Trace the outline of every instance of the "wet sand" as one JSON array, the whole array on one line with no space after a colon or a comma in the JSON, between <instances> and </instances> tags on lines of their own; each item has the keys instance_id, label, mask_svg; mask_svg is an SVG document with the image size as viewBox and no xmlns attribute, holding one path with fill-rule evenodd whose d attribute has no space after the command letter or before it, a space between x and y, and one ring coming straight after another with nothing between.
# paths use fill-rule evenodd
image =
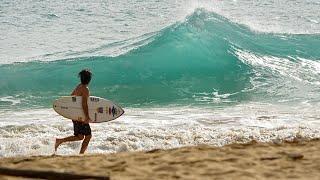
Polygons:
<instances>
[{"instance_id":1,"label":"wet sand","mask_svg":"<svg viewBox=\"0 0 320 180\"><path fill-rule=\"evenodd\" d=\"M14 175L22 176L26 172L31 172L34 176L51 178L66 177L72 177L72 175L88 175L97 176L94 178L109 179L311 179L320 180L320 139L308 141L300 141L277 143L260 143L252 142L245 144L234 144L221 147L215 147L203 145L166 150L155 150L144 152L127 152L111 154L92 154L72 156L48 156L26 157L2 158L0 164L0 179L11 179L22 178ZM9 172L14 173L9 176L4 172Z\"/></svg>"}]
</instances>

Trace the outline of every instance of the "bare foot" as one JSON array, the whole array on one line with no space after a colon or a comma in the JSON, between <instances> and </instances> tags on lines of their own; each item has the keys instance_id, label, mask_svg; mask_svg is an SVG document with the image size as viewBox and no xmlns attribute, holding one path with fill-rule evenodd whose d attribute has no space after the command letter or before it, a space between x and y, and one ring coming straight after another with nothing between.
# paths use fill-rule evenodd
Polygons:
<instances>
[{"instance_id":1,"label":"bare foot","mask_svg":"<svg viewBox=\"0 0 320 180\"><path fill-rule=\"evenodd\" d=\"M57 138L56 137L55 146L55 151L56 153L57 149L62 142L62 140Z\"/></svg>"}]
</instances>

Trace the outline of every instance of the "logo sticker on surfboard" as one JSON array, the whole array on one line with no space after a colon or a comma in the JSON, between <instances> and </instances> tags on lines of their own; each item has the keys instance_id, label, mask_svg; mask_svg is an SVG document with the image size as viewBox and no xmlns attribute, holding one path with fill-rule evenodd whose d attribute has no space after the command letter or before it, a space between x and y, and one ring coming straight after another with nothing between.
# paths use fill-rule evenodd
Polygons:
<instances>
[{"instance_id":1,"label":"logo sticker on surfboard","mask_svg":"<svg viewBox=\"0 0 320 180\"><path fill-rule=\"evenodd\" d=\"M90 97L90 101L93 102L99 102L99 98L94 97Z\"/></svg>"},{"instance_id":2,"label":"logo sticker on surfboard","mask_svg":"<svg viewBox=\"0 0 320 180\"><path fill-rule=\"evenodd\" d=\"M115 117L113 116L117 115L117 110L113 105L112 110L112 116Z\"/></svg>"},{"instance_id":3,"label":"logo sticker on surfboard","mask_svg":"<svg viewBox=\"0 0 320 180\"><path fill-rule=\"evenodd\" d=\"M103 107L99 107L98 109L97 107L97 112L99 113L103 113Z\"/></svg>"}]
</instances>

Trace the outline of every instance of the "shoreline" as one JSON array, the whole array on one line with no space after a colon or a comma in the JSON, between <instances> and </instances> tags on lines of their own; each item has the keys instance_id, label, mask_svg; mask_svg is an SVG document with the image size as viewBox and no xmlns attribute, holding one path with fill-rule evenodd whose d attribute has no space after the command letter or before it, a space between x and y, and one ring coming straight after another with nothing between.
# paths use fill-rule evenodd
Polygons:
<instances>
[{"instance_id":1,"label":"shoreline","mask_svg":"<svg viewBox=\"0 0 320 180\"><path fill-rule=\"evenodd\" d=\"M157 149L149 151L130 152L126 152L106 154L93 154L70 156L61 156L57 155L51 156L17 157L1 158L0 167L0 179L15 179L27 172L35 175L31 178L40 177L51 177L56 178L61 177L84 176L95 176L95 179L162 179L267 179L318 179L320 176L320 138L304 141L296 140L292 142L272 143L258 143L254 141L244 144L232 144L221 147L215 147L207 145L192 146L163 150ZM12 174L8 176L10 170Z\"/></svg>"}]
</instances>

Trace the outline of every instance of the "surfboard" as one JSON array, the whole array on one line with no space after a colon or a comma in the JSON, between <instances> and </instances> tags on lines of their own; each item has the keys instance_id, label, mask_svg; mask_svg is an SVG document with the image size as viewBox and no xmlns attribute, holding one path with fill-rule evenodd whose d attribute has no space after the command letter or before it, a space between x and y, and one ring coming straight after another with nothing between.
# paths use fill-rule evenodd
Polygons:
<instances>
[{"instance_id":1,"label":"surfboard","mask_svg":"<svg viewBox=\"0 0 320 180\"><path fill-rule=\"evenodd\" d=\"M94 96L90 96L87 101L88 105L88 111L91 122L89 123L98 123L110 121L115 119L121 116L124 112L124 111L121 107L109 100L99 97ZM84 121L85 117L82 106L82 97L80 96L63 96L53 102L53 108L57 113L66 118L73 120L80 121Z\"/></svg>"}]
</instances>

